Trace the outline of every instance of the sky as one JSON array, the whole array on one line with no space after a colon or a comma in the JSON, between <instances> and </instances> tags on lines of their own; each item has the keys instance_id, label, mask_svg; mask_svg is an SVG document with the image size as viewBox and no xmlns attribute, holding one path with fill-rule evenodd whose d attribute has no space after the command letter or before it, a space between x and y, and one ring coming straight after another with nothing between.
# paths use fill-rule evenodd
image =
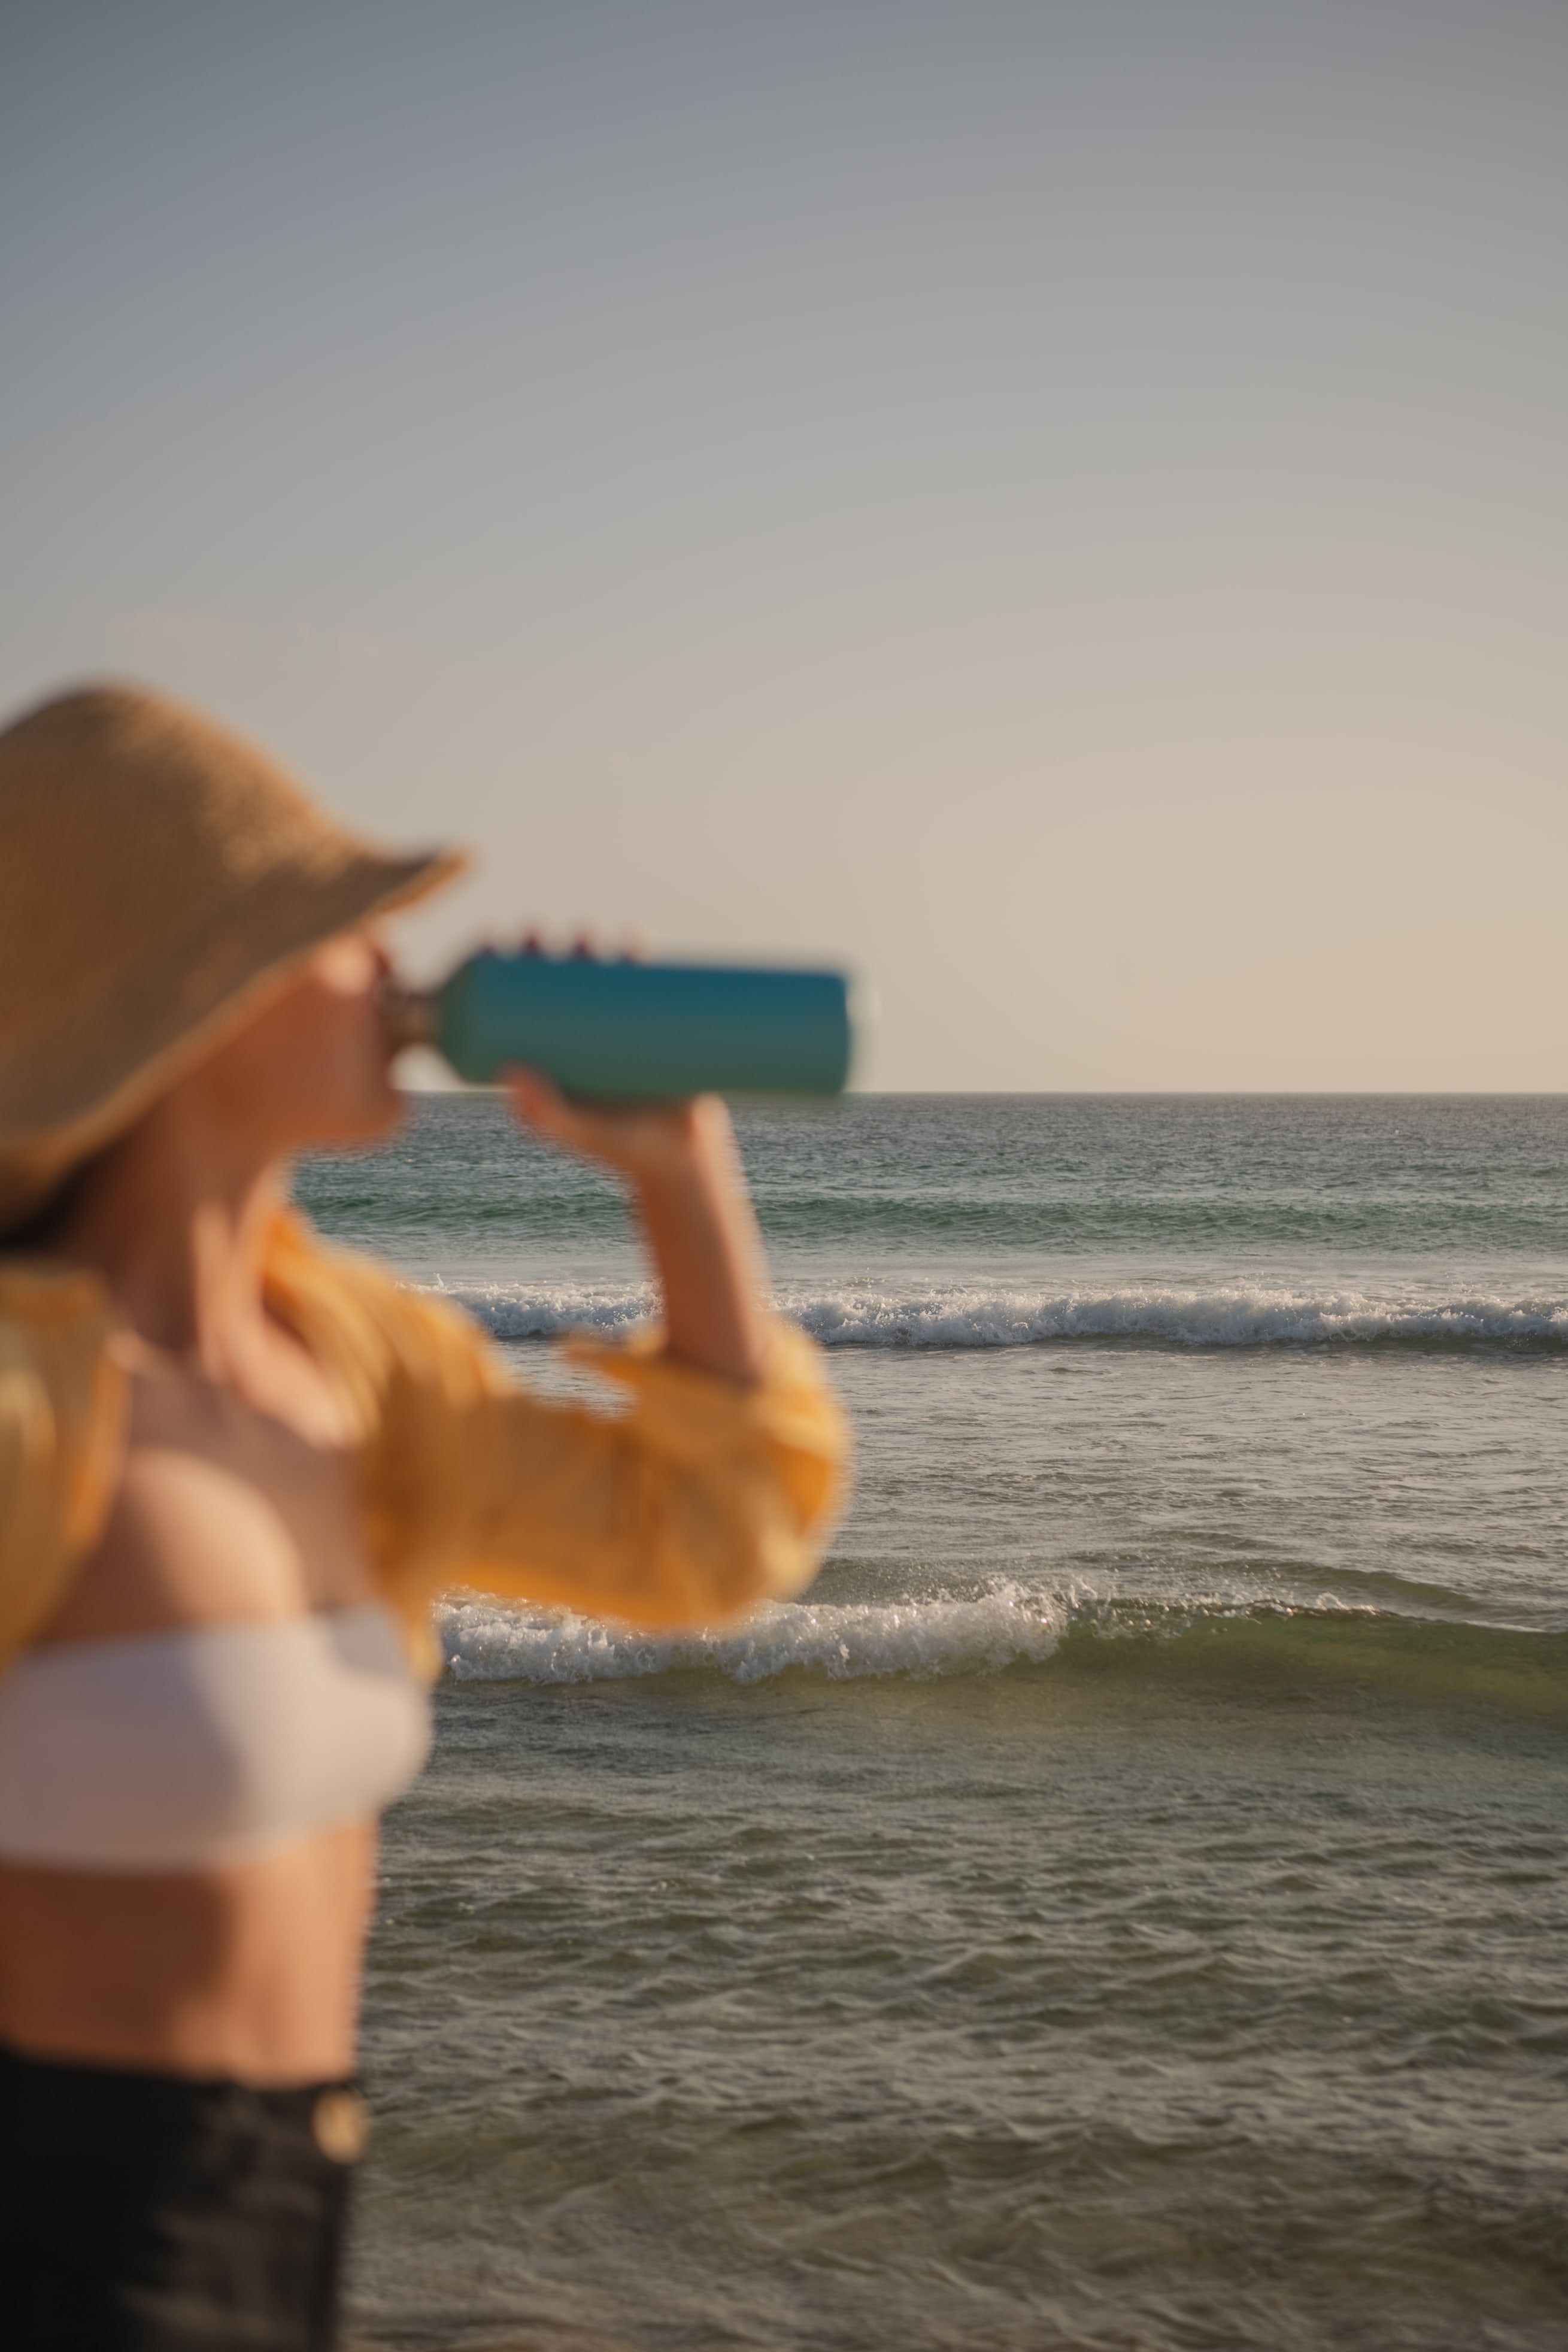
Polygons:
<instances>
[{"instance_id":1,"label":"sky","mask_svg":"<svg viewBox=\"0 0 1568 2352\"><path fill-rule=\"evenodd\" d=\"M845 959L871 982L878 1014L861 1075L882 1087L1051 1089L1568 1089L1562 911L1568 848L1568 7L1553 0L0 0L0 710L89 675L132 676L198 699L271 744L346 814L389 839L472 844L476 876L404 926L410 966L429 974L481 935L634 929L656 951Z\"/></svg>"}]
</instances>

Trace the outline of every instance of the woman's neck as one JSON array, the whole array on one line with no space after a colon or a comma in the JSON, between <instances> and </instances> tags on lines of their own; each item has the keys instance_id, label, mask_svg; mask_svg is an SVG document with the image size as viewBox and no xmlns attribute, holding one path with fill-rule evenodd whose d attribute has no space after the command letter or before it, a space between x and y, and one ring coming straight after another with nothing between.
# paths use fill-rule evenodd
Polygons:
<instances>
[{"instance_id":1,"label":"woman's neck","mask_svg":"<svg viewBox=\"0 0 1568 2352\"><path fill-rule=\"evenodd\" d=\"M269 1234L286 1195L283 1164L255 1154L181 1091L162 1100L96 1167L56 1244L60 1253L103 1274L129 1328L149 1346L180 1357L211 1380L233 1381L266 1338L265 1269Z\"/></svg>"}]
</instances>

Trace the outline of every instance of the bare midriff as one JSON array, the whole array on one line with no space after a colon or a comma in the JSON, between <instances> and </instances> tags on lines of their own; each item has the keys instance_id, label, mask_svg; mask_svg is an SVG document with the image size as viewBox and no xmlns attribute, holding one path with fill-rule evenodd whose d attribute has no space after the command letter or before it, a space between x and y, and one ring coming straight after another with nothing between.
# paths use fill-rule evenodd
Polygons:
<instances>
[{"instance_id":1,"label":"bare midriff","mask_svg":"<svg viewBox=\"0 0 1568 2352\"><path fill-rule=\"evenodd\" d=\"M277 2086L342 2078L354 2070L360 1973L374 1893L375 1832L354 1824L317 1834L238 1865L176 1876L131 1876L0 1865L0 2043L36 2055Z\"/></svg>"},{"instance_id":2,"label":"bare midriff","mask_svg":"<svg viewBox=\"0 0 1568 2352\"><path fill-rule=\"evenodd\" d=\"M309 1833L242 1861L171 1875L0 1864L0 2042L24 2053L274 2086L344 2077L354 2069L361 1966L374 1898L376 1826L357 1823ZM376 1596L361 1545L351 1457L329 1394L298 1376L304 1404L283 1418L179 1369L139 1362L133 1381L131 1438L120 1492L99 1543L37 1643L42 1646L236 1623L277 1622L314 1611L352 1608Z\"/></svg>"}]
</instances>

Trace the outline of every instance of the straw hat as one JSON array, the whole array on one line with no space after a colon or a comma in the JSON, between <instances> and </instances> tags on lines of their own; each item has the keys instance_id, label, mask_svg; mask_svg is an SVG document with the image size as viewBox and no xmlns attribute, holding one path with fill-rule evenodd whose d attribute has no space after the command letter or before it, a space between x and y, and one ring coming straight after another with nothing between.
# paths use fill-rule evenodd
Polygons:
<instances>
[{"instance_id":1,"label":"straw hat","mask_svg":"<svg viewBox=\"0 0 1568 2352\"><path fill-rule=\"evenodd\" d=\"M29 1213L73 1165L109 1141L260 1002L299 960L334 934L415 898L452 874L464 861L450 850L389 856L329 820L269 757L195 711L136 688L97 685L48 700L0 733L0 1231Z\"/></svg>"}]
</instances>

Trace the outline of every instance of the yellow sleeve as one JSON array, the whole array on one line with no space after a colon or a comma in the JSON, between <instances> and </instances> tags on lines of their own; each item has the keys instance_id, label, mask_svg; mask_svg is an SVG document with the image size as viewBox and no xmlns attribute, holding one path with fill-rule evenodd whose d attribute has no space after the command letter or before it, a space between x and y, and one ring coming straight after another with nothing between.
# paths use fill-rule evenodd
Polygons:
<instances>
[{"instance_id":1,"label":"yellow sleeve","mask_svg":"<svg viewBox=\"0 0 1568 2352\"><path fill-rule=\"evenodd\" d=\"M734 1615L759 1599L789 1597L810 1581L841 1504L847 1453L844 1425L810 1341L790 1325L771 1324L761 1380L747 1391L670 1360L657 1332L638 1335L622 1348L579 1340L570 1346L573 1359L622 1388L627 1410L613 1418L582 1408L553 1405L513 1386L495 1396L471 1433L476 1481L468 1580L497 1592L561 1603L657 1627L706 1623Z\"/></svg>"},{"instance_id":2,"label":"yellow sleeve","mask_svg":"<svg viewBox=\"0 0 1568 2352\"><path fill-rule=\"evenodd\" d=\"M659 1627L708 1622L802 1588L814 1573L843 1496L848 1449L845 1427L811 1343L789 1325L771 1326L762 1380L747 1391L670 1360L653 1332L619 1348L577 1341L571 1354L623 1390L625 1409L615 1412L546 1399L512 1380L496 1352L469 1323L433 1301L417 1301L419 1331L407 1330L367 1473L367 1496L377 1545L394 1578L423 1583L426 1594L453 1582Z\"/></svg>"},{"instance_id":3,"label":"yellow sleeve","mask_svg":"<svg viewBox=\"0 0 1568 2352\"><path fill-rule=\"evenodd\" d=\"M573 1342L575 1359L622 1390L622 1411L546 1399L513 1379L498 1352L464 1313L432 1297L402 1290L370 1261L321 1249L293 1219L279 1232L271 1271L276 1297L308 1344L340 1374L362 1417L361 1486L368 1540L384 1586L429 1659L423 1626L431 1598L455 1584L621 1617L652 1628L707 1622L801 1588L814 1573L847 1487L848 1431L813 1343L787 1322L771 1324L761 1380L745 1390L672 1360L651 1330L618 1346Z\"/></svg>"},{"instance_id":4,"label":"yellow sleeve","mask_svg":"<svg viewBox=\"0 0 1568 2352\"><path fill-rule=\"evenodd\" d=\"M126 1382L108 1354L110 1322L107 1301L90 1277L14 1266L0 1269L0 1664L13 1655L63 1597L72 1574L99 1531L123 1458Z\"/></svg>"}]
</instances>

